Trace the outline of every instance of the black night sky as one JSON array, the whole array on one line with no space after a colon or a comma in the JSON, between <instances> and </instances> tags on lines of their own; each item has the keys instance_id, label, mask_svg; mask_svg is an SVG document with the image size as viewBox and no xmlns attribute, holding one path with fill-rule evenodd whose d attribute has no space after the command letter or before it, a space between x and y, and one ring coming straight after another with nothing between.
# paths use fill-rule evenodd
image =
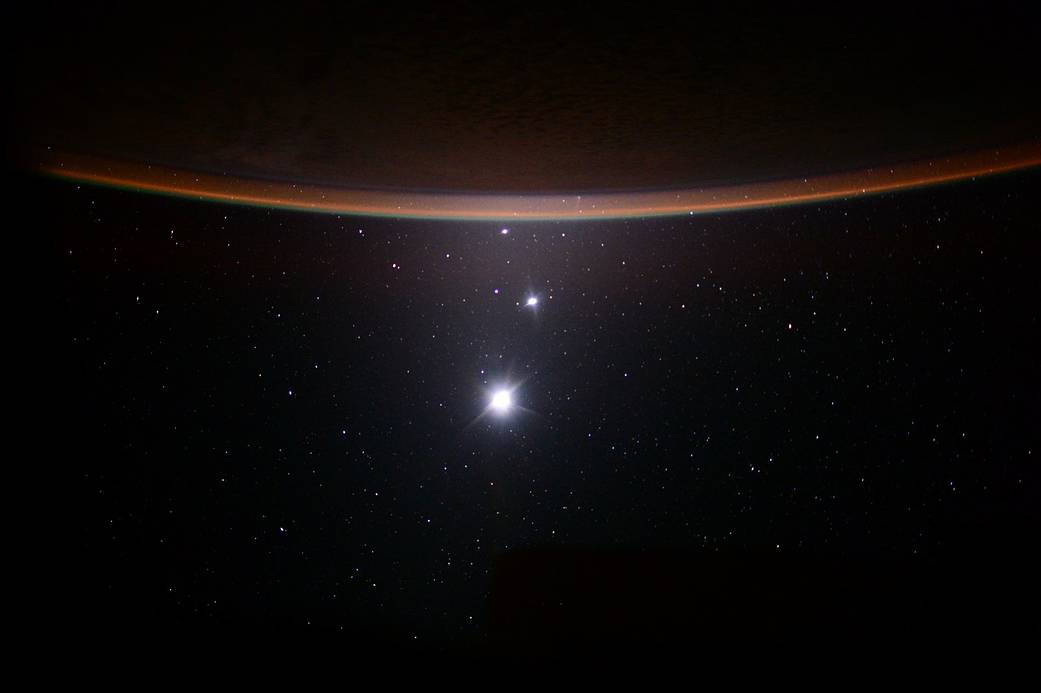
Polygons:
<instances>
[{"instance_id":1,"label":"black night sky","mask_svg":"<svg viewBox=\"0 0 1041 693\"><path fill-rule=\"evenodd\" d=\"M942 185L824 203L715 214L621 220L520 222L369 218L210 203L25 175L18 188L46 252L45 283L58 288L51 314L54 432L42 464L63 498L59 521L68 566L66 628L123 633L315 628L374 645L481 650L520 644L556 650L600 642L662 642L759 632L891 638L896 633L1012 633L1035 618L1040 393L1038 286L1040 173L1036 168ZM979 114L963 112L935 133L922 124L943 106L880 107L881 161L975 147L1029 121L1008 92L984 137L962 139ZM784 132L723 118L702 140L724 131L734 142L778 140L758 177L821 172L821 157L848 134L829 119L807 164ZM425 190L439 171L435 144L391 153L391 163L416 158ZM40 143L75 137L81 149L104 136L102 125L33 132ZM559 129L523 131L508 146L568 142L569 119ZM726 179L756 178L757 144L747 144ZM535 150L517 185L537 187L544 163ZM253 162L261 168L295 161L279 143ZM834 168L857 166L875 145L861 140ZM513 406L503 414L488 409L494 391L512 387ZM278 130L301 128L308 149L325 137L279 114ZM315 168L309 154L299 162L301 180L326 175L336 160ZM640 181L627 164L623 175L582 178L582 185ZM598 124L562 161L573 162L603 134ZM673 123L652 143L656 151L685 138ZM497 185L507 168L498 160L476 188ZM458 63L429 55L425 66L448 76ZM132 131L98 149L124 156ZM684 162L681 156L646 181L656 186ZM385 185L395 168L371 165L376 184ZM174 164L195 166L206 154L198 147ZM462 142L464 164L489 155ZM152 141L133 154L168 159ZM721 39L704 50L720 55L734 42ZM811 97L776 96L797 110ZM610 152L596 165L635 161ZM451 190L465 189L466 174L453 174ZM146 87L129 66L119 78ZM751 59L739 63L741 74L756 74ZM388 134L366 147L391 147Z\"/></svg>"},{"instance_id":2,"label":"black night sky","mask_svg":"<svg viewBox=\"0 0 1041 693\"><path fill-rule=\"evenodd\" d=\"M61 412L76 450L56 470L75 487L77 527L93 608L113 602L136 617L185 624L284 621L455 641L484 633L491 576L497 557L530 547L666 548L867 557L985 557L1023 551L1036 517L1037 465L1037 315L1023 300L1036 293L1036 173L836 204L674 220L517 226L504 236L497 225L340 218L219 206L50 183L38 184L62 292L60 364L68 371ZM519 382L516 400L532 412L478 421L490 385ZM533 293L541 298L536 312L516 304Z\"/></svg>"}]
</instances>

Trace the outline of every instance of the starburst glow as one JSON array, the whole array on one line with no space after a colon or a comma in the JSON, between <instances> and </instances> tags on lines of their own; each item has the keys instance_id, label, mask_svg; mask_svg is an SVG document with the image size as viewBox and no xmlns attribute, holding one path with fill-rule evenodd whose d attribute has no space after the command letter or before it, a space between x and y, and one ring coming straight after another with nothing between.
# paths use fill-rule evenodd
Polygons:
<instances>
[{"instance_id":1,"label":"starburst glow","mask_svg":"<svg viewBox=\"0 0 1041 693\"><path fill-rule=\"evenodd\" d=\"M511 391L504 389L495 392L492 397L490 404L491 411L502 414L510 410L512 406L512 396Z\"/></svg>"}]
</instances>

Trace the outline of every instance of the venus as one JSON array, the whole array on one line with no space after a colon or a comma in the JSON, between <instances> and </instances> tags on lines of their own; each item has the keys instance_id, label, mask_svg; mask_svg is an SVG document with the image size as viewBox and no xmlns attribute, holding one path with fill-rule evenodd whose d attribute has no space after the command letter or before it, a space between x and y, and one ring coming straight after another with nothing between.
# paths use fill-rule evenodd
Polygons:
<instances>
[{"instance_id":1,"label":"venus","mask_svg":"<svg viewBox=\"0 0 1041 693\"><path fill-rule=\"evenodd\" d=\"M497 413L503 414L510 410L512 406L512 396L509 390L502 389L495 392L490 403L490 408Z\"/></svg>"}]
</instances>

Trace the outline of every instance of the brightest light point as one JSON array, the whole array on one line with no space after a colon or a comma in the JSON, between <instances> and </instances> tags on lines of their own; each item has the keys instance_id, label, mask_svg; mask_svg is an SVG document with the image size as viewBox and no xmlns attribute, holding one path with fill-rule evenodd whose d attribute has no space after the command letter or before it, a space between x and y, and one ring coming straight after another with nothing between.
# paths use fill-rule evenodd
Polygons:
<instances>
[{"instance_id":1,"label":"brightest light point","mask_svg":"<svg viewBox=\"0 0 1041 693\"><path fill-rule=\"evenodd\" d=\"M528 298L525 305L529 307L532 307L537 306L538 302L538 298L533 296Z\"/></svg>"},{"instance_id":2,"label":"brightest light point","mask_svg":"<svg viewBox=\"0 0 1041 693\"><path fill-rule=\"evenodd\" d=\"M512 404L512 397L510 391L506 390L500 390L495 392L491 400L490 406L492 410L502 414L508 411Z\"/></svg>"}]
</instances>

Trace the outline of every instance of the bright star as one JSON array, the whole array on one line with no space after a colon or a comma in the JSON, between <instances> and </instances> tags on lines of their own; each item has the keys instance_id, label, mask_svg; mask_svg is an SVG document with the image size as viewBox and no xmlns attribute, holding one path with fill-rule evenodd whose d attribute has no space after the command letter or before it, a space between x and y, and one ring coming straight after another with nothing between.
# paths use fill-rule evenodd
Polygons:
<instances>
[{"instance_id":1,"label":"bright star","mask_svg":"<svg viewBox=\"0 0 1041 693\"><path fill-rule=\"evenodd\" d=\"M496 391L491 399L490 408L497 413L504 413L508 411L512 405L512 396L510 391L505 389Z\"/></svg>"},{"instance_id":2,"label":"bright star","mask_svg":"<svg viewBox=\"0 0 1041 693\"><path fill-rule=\"evenodd\" d=\"M532 296L527 299L525 306L532 307L537 306L538 302L538 298L533 296Z\"/></svg>"}]
</instances>

